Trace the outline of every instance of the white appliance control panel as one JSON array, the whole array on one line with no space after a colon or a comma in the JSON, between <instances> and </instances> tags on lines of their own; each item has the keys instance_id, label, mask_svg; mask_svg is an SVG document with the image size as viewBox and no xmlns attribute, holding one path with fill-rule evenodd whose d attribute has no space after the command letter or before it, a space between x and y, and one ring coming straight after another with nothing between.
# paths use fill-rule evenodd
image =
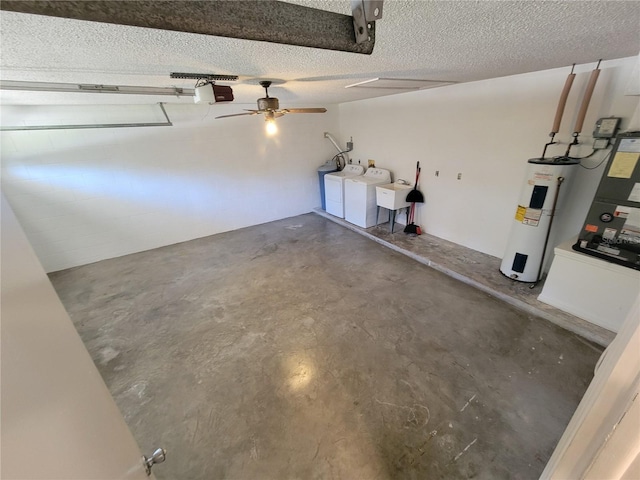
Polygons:
<instances>
[{"instance_id":1,"label":"white appliance control panel","mask_svg":"<svg viewBox=\"0 0 640 480\"><path fill-rule=\"evenodd\" d=\"M347 164L342 171L347 174L360 175L364 174L364 166L360 165Z\"/></svg>"},{"instance_id":2,"label":"white appliance control panel","mask_svg":"<svg viewBox=\"0 0 640 480\"><path fill-rule=\"evenodd\" d=\"M390 173L388 170L376 168L368 168L364 176L367 177L372 177L381 179L390 178Z\"/></svg>"}]
</instances>

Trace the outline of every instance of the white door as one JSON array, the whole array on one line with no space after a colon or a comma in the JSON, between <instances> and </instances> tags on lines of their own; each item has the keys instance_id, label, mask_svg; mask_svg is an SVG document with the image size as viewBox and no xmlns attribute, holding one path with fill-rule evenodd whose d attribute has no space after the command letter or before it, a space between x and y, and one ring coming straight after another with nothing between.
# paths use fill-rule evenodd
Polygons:
<instances>
[{"instance_id":1,"label":"white door","mask_svg":"<svg viewBox=\"0 0 640 480\"><path fill-rule=\"evenodd\" d=\"M0 477L4 479L116 479L147 480L147 476L140 451L111 396L42 268L6 199L1 194L1 358L1 460Z\"/></svg>"},{"instance_id":2,"label":"white door","mask_svg":"<svg viewBox=\"0 0 640 480\"><path fill-rule=\"evenodd\" d=\"M640 478L640 411L638 397L640 390L640 294L639 292L618 334L604 352L596 369L594 377L565 431L540 478L545 480L566 479L589 479L628 480Z\"/></svg>"}]
</instances>

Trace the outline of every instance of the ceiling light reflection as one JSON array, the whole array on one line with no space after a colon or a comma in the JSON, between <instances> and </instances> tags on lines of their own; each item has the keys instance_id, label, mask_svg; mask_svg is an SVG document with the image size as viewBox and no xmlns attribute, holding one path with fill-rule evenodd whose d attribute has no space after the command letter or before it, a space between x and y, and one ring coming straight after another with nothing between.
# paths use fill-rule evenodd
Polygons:
<instances>
[{"instance_id":1,"label":"ceiling light reflection","mask_svg":"<svg viewBox=\"0 0 640 480\"><path fill-rule=\"evenodd\" d=\"M316 373L316 369L312 361L307 357L299 355L294 355L287 358L285 365L286 383L288 387L291 391L300 391L310 384Z\"/></svg>"}]
</instances>

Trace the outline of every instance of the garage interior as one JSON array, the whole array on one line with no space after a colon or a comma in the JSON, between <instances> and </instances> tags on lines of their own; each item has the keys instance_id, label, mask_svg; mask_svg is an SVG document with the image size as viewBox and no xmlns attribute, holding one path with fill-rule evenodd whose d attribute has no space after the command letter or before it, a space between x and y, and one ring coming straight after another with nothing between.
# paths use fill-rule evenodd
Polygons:
<instances>
[{"instance_id":1,"label":"garage interior","mask_svg":"<svg viewBox=\"0 0 640 480\"><path fill-rule=\"evenodd\" d=\"M588 384L602 349L556 326L516 310L502 302L312 213L55 273L50 277L136 437L164 445L173 458L156 471L158 478L376 478L537 478Z\"/></svg>"},{"instance_id":2,"label":"garage interior","mask_svg":"<svg viewBox=\"0 0 640 480\"><path fill-rule=\"evenodd\" d=\"M556 478L550 460L590 384L605 347L633 339L626 321L640 290L639 271L599 260L608 277L582 277L586 290L576 296L567 288L579 280L544 281L575 253L562 249L577 240L601 179L609 167L615 138L604 148L593 148L599 119L620 118L618 133L640 131L639 8L638 2L431 2L385 1L382 17L375 22L375 44L371 54L5 11L1 12L2 191L3 379L28 378L16 335L45 335L48 318L29 317L33 325L18 324L12 257L32 250L74 326L139 448L146 456L159 446L166 449L167 461L152 468L157 479L354 478ZM565 79L576 73L555 143L545 147L547 156L561 156L565 149L581 160L564 188L541 262L543 280L530 284L509 279L498 270L508 244L528 159L541 157ZM420 189L425 198L414 213L423 235L406 235L404 212L392 233L388 221L363 229L323 210L319 168L338 161L382 169L413 186L420 161ZM80 478L61 473L38 477L19 460L22 418L10 408L25 401L21 383L2 383L3 478ZM266 133L263 114L221 118L255 108L265 80L271 81L266 97L278 97L282 109L326 109L326 113L279 116L275 135ZM170 77L172 71L239 77L214 83L233 88L233 102L193 102L200 79ZM351 16L351 2L310 0L287 3ZM579 137L572 135L593 69L600 71ZM24 231L28 245L17 247L12 232ZM52 445L43 455L60 455ZM142 88L129 94L123 86Z\"/></svg>"}]
</instances>

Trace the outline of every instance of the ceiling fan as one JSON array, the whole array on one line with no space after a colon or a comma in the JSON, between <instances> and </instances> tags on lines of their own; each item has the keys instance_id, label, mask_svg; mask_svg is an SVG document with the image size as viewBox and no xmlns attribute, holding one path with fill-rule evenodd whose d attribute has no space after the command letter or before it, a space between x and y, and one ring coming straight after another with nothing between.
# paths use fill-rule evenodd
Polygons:
<instances>
[{"instance_id":1,"label":"ceiling fan","mask_svg":"<svg viewBox=\"0 0 640 480\"><path fill-rule=\"evenodd\" d=\"M271 135L277 132L277 128L275 124L275 119L286 114L295 113L325 113L327 108L300 108L280 109L278 98L268 96L268 89L271 85L272 81L260 81L260 85L265 89L265 97L257 100L258 110L246 110L247 113L232 114L215 117L216 119L240 116L251 115L264 114L266 123L266 127L267 133Z\"/></svg>"}]
</instances>

